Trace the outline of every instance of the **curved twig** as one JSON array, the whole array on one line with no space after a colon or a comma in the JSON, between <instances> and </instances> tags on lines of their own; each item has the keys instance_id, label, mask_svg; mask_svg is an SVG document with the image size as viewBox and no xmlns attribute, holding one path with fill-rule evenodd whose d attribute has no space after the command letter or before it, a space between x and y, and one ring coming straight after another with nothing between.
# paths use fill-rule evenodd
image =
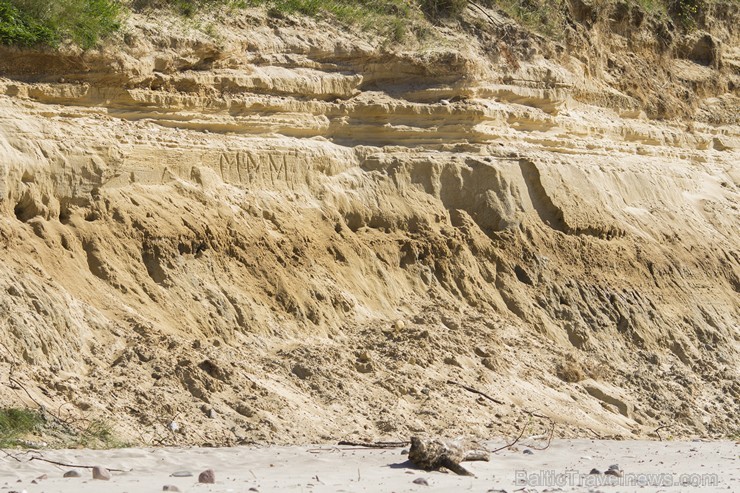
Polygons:
<instances>
[{"instance_id":1,"label":"curved twig","mask_svg":"<svg viewBox=\"0 0 740 493\"><path fill-rule=\"evenodd\" d=\"M551 420L551 426L548 435L547 443L544 447L540 447L530 446L529 448L531 449L540 451L548 449L550 447L554 434L555 426L555 422Z\"/></svg>"},{"instance_id":2,"label":"curved twig","mask_svg":"<svg viewBox=\"0 0 740 493\"><path fill-rule=\"evenodd\" d=\"M658 437L660 442L661 441L663 440L662 437L659 432L660 430L669 428L673 425L662 425L655 429L654 432Z\"/></svg>"},{"instance_id":3,"label":"curved twig","mask_svg":"<svg viewBox=\"0 0 740 493\"><path fill-rule=\"evenodd\" d=\"M525 432L532 420L532 417L538 417L550 421L550 428L547 435L547 441L546 445L542 447L528 446L530 449L539 451L548 449L550 446L553 440L556 423L549 417L537 414L537 413L524 410L524 412L530 416L529 420L527 422L522 428L518 436L510 443L504 446L489 452L492 454L502 450L510 448L520 442Z\"/></svg>"},{"instance_id":4,"label":"curved twig","mask_svg":"<svg viewBox=\"0 0 740 493\"><path fill-rule=\"evenodd\" d=\"M501 447L489 452L492 454L512 447L521 440L522 437L528 426L531 421L531 419L524 425L523 425L521 430L518 436L510 443L502 447Z\"/></svg>"}]
</instances>

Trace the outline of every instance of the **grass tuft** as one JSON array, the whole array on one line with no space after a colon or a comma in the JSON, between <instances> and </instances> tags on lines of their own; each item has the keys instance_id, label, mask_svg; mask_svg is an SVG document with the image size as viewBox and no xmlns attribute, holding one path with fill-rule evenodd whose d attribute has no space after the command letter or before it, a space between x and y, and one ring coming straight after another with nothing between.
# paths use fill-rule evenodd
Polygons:
<instances>
[{"instance_id":1,"label":"grass tuft","mask_svg":"<svg viewBox=\"0 0 740 493\"><path fill-rule=\"evenodd\" d=\"M69 446L75 448L109 449L127 447L128 443L122 442L116 437L111 427L105 422L98 420L93 420L86 429L82 430L78 435L76 435Z\"/></svg>"},{"instance_id":2,"label":"grass tuft","mask_svg":"<svg viewBox=\"0 0 740 493\"><path fill-rule=\"evenodd\" d=\"M5 448L16 445L16 440L40 428L44 422L42 415L38 412L33 410L17 408L2 408L0 411L0 448Z\"/></svg>"},{"instance_id":3,"label":"grass tuft","mask_svg":"<svg viewBox=\"0 0 740 493\"><path fill-rule=\"evenodd\" d=\"M68 448L81 448L104 449L119 448L131 445L118 439L108 423L99 419L91 420L78 420L77 422L87 423L84 428L70 426L70 424L45 415L41 411L21 408L0 408L0 449L25 446L23 440L31 435L38 436L43 436L45 440L49 440L54 446Z\"/></svg>"}]
</instances>

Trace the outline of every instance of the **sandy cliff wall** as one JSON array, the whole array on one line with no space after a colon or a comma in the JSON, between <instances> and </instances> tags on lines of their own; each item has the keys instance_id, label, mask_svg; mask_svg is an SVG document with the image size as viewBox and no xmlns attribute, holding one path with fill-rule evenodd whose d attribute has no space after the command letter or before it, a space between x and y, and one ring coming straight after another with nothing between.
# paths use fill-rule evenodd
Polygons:
<instances>
[{"instance_id":1,"label":"sandy cliff wall","mask_svg":"<svg viewBox=\"0 0 740 493\"><path fill-rule=\"evenodd\" d=\"M220 21L217 37L139 16L130 18L121 41L85 54L0 49L0 394L5 402L45 405L57 418L104 418L126 439L154 443L304 442L349 437L404 437L411 431L491 435L517 428L525 408L554 417L559 434L645 436L660 424L671 422L675 434L723 435L737 433L740 319L740 131L738 125L738 36L732 22L715 23L712 31L673 36L669 49L649 51L652 41L632 36L650 26L576 22L563 45L527 35L494 11L467 13L468 33L439 30L433 43L405 48L387 46L370 37L301 19L268 19L258 11ZM506 403L490 406L447 382L450 378L480 389ZM176 435L165 431L173 418L182 426ZM498 29L509 34L505 46L495 40Z\"/></svg>"}]
</instances>

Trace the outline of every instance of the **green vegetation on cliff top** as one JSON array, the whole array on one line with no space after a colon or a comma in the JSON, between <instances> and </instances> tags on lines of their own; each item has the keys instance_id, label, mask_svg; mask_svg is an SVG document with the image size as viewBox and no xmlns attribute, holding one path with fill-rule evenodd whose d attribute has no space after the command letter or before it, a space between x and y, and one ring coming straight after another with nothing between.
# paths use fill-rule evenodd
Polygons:
<instances>
[{"instance_id":1,"label":"green vegetation on cliff top","mask_svg":"<svg viewBox=\"0 0 740 493\"><path fill-rule=\"evenodd\" d=\"M111 0L0 0L0 43L23 46L42 45L55 46L64 41L69 40L86 48L93 46L100 39L119 28L119 17L122 12L121 2Z\"/></svg>"},{"instance_id":2,"label":"green vegetation on cliff top","mask_svg":"<svg viewBox=\"0 0 740 493\"><path fill-rule=\"evenodd\" d=\"M408 29L409 19L427 18L433 21L459 16L471 1L467 0L55 0L0 0L0 44L22 46L44 45L54 47L68 40L87 49L119 28L121 16L128 11L144 11L148 9L169 9L185 16L193 16L202 10L216 7L239 8L265 6L274 15L297 13L310 16L331 16L342 22L376 29L396 40L402 39ZM555 33L570 0L477 0L478 5L496 6L529 28L547 34ZM709 0L628 0L649 12L668 14L685 26L690 26Z\"/></svg>"}]
</instances>

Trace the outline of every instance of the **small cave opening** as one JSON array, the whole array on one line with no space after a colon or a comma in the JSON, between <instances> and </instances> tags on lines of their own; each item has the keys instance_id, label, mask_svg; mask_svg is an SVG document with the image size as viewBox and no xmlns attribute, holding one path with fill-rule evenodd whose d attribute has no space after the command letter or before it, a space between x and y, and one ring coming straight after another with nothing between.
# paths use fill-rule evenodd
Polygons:
<instances>
[{"instance_id":1,"label":"small cave opening","mask_svg":"<svg viewBox=\"0 0 740 493\"><path fill-rule=\"evenodd\" d=\"M691 48L688 54L688 58L695 63L705 66L710 66L714 65L717 57L717 49L714 39L709 35L705 35L698 39Z\"/></svg>"},{"instance_id":2,"label":"small cave opening","mask_svg":"<svg viewBox=\"0 0 740 493\"><path fill-rule=\"evenodd\" d=\"M24 220L25 214L24 209L22 205L23 204L18 203L14 208L14 213L17 220L22 222L26 222L25 218Z\"/></svg>"}]
</instances>

